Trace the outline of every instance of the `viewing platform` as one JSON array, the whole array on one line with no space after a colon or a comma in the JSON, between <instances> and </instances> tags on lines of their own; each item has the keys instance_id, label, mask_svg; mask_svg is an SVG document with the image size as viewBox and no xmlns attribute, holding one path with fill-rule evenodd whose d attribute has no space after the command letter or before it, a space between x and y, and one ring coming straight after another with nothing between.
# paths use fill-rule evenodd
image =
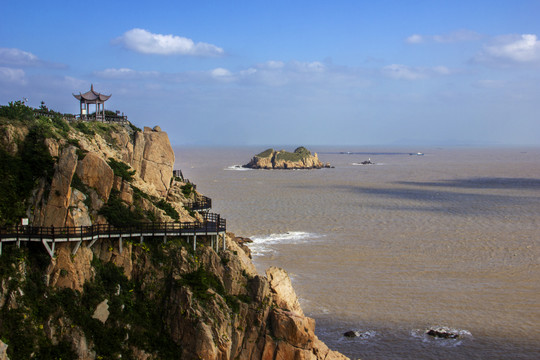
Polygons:
<instances>
[{"instance_id":1,"label":"viewing platform","mask_svg":"<svg viewBox=\"0 0 540 360\"><path fill-rule=\"evenodd\" d=\"M115 226L108 224L98 224L90 226L68 227L39 227L18 225L0 228L0 254L1 256L3 243L15 243L19 248L21 243L42 243L50 256L54 257L56 243L76 243L71 253L75 254L83 242L89 242L88 248L93 246L96 241L104 239L117 239L120 253L122 252L124 239L136 240L143 244L145 238L159 238L166 242L168 237L175 237L186 238L187 242L192 241L194 251L196 248L198 236L210 236L211 246L218 252L220 245L218 241L222 241L221 246L225 251L226 221L218 214L206 213L202 222L197 221L193 222L143 223L137 225Z\"/></svg>"}]
</instances>

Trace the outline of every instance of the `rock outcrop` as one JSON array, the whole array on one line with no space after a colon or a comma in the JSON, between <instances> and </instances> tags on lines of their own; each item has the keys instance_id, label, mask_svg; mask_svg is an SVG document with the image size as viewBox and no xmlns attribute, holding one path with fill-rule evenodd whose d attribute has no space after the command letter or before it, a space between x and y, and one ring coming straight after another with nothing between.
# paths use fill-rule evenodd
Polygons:
<instances>
[{"instance_id":1,"label":"rock outcrop","mask_svg":"<svg viewBox=\"0 0 540 360\"><path fill-rule=\"evenodd\" d=\"M175 160L175 156L166 133L156 126L153 130L146 126L143 133L137 132L135 137L133 154L132 167L139 173L142 180L155 186L156 190L160 196L165 196L170 186L170 181L172 177L172 172Z\"/></svg>"},{"instance_id":2,"label":"rock outcrop","mask_svg":"<svg viewBox=\"0 0 540 360\"><path fill-rule=\"evenodd\" d=\"M50 259L38 242L27 247L4 246L2 259L6 264L0 274L0 317L0 357L18 359L49 357L71 359L129 358L138 360L163 359L251 360L300 359L325 360L348 359L330 349L315 336L315 320L304 315L287 273L282 269L272 267L263 275L258 274L251 260L248 240L227 233L225 250L212 248L210 237L198 236L196 248L184 239L145 239L144 243L126 240L121 247L117 239L102 239L93 244L89 242L57 243L54 258ZM119 212L134 221L164 221L201 219L200 215L184 207L201 196L193 187L172 176L175 157L166 134L158 127L138 131L130 126L83 123L68 125L59 122L49 129L54 136L40 140L54 160L50 176L38 177L26 203L31 226L84 226L100 223L113 223ZM275 160L278 166L319 166L317 155L286 163L278 156ZM28 131L10 128L2 132L3 138L23 140ZM20 153L18 146L4 145L13 157Z\"/></svg>"},{"instance_id":3,"label":"rock outcrop","mask_svg":"<svg viewBox=\"0 0 540 360\"><path fill-rule=\"evenodd\" d=\"M259 154L254 156L250 162L243 166L247 168L258 169L319 169L325 167L331 167L330 164L323 164L318 158L317 153L311 154L311 152L304 147L299 147L292 153L284 150L276 151L273 149L268 149Z\"/></svg>"}]
</instances>

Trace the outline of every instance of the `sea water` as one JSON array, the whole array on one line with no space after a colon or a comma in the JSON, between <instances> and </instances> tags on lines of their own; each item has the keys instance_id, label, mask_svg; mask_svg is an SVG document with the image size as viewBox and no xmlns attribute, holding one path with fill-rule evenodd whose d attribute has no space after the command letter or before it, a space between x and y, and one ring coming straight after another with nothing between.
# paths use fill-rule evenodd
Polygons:
<instances>
[{"instance_id":1,"label":"sea water","mask_svg":"<svg viewBox=\"0 0 540 360\"><path fill-rule=\"evenodd\" d=\"M227 219L228 230L252 240L253 259L260 273L273 264L288 270L304 311L317 322L316 333L329 347L355 359L540 359L540 149L391 148L311 147L323 162L330 162L336 168L315 170L247 170L240 167L265 148L180 148L175 148L177 168L197 185L198 190L213 200L213 210ZM432 327L443 327L459 335L458 339L437 339L425 334ZM343 332L354 330L359 336L352 338L343 337ZM374 165L360 165L369 158Z\"/></svg>"}]
</instances>

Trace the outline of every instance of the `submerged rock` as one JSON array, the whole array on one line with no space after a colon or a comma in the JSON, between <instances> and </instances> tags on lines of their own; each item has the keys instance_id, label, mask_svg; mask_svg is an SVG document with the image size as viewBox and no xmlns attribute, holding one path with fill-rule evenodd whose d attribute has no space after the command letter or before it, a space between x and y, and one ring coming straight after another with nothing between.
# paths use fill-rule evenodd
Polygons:
<instances>
[{"instance_id":1,"label":"submerged rock","mask_svg":"<svg viewBox=\"0 0 540 360\"><path fill-rule=\"evenodd\" d=\"M460 337L459 333L446 328L433 328L426 331L426 334L433 337L437 338L450 339L456 339Z\"/></svg>"}]
</instances>

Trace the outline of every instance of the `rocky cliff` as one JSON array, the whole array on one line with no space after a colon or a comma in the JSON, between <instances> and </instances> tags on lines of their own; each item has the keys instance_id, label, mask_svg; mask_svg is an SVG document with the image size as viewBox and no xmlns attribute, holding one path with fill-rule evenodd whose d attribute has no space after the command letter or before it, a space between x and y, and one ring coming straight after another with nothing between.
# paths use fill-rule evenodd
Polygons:
<instances>
[{"instance_id":1,"label":"rocky cliff","mask_svg":"<svg viewBox=\"0 0 540 360\"><path fill-rule=\"evenodd\" d=\"M102 240L90 247L84 242L74 255L72 244L57 244L54 259L50 258L40 243L25 246L3 245L0 263L0 355L12 359L227 359L347 359L342 355L329 349L314 335L315 321L304 315L286 271L276 268L269 268L264 275L257 274L243 241L228 233L226 239L227 250L216 251L209 245L210 239L201 238L196 249L184 239L145 239L144 243L126 241L121 249L114 240ZM192 185L172 176L175 158L166 133L157 128L140 130L130 125L123 126L94 123L66 123L60 118L29 120L0 118L0 153L4 175L0 185L11 186L11 191L0 191L0 227L26 216L34 226L63 226L152 221L192 221L201 216L185 205L201 196Z\"/></svg>"},{"instance_id":2,"label":"rocky cliff","mask_svg":"<svg viewBox=\"0 0 540 360\"><path fill-rule=\"evenodd\" d=\"M284 150L276 151L273 149L268 149L254 156L250 162L243 166L247 168L258 169L319 169L325 167L330 167L330 164L323 164L318 158L317 152L312 155L309 150L304 147L299 147L292 153Z\"/></svg>"}]
</instances>

